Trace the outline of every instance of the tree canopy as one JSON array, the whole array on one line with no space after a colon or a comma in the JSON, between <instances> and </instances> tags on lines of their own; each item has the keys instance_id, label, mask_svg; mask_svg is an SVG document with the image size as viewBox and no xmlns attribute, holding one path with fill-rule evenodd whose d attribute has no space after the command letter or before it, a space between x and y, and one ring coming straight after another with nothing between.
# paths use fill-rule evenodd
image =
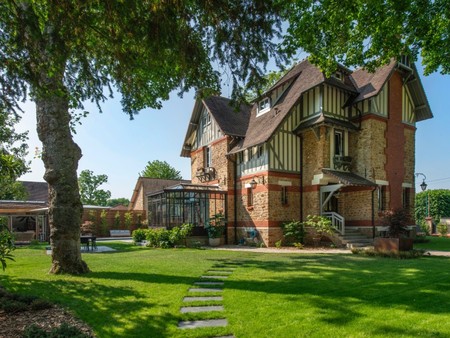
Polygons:
<instances>
[{"instance_id":1,"label":"tree canopy","mask_svg":"<svg viewBox=\"0 0 450 338\"><path fill-rule=\"evenodd\" d=\"M93 171L87 170L83 170L79 176L79 189L82 203L87 205L91 205L106 206L109 198L111 197L111 193L107 190L99 189L101 185L108 182L108 176L103 174L99 175L94 175Z\"/></svg>"},{"instance_id":2,"label":"tree canopy","mask_svg":"<svg viewBox=\"0 0 450 338\"><path fill-rule=\"evenodd\" d=\"M2 93L5 89L0 80L0 179L2 182L1 187L5 187L8 180L8 185L13 184L18 177L25 173L28 169L25 159L28 147L26 143L27 137L27 133L17 133L15 130L15 125L20 121L20 115L17 113L9 113L4 108L4 102L2 102ZM3 193L0 190L0 195Z\"/></svg>"},{"instance_id":3,"label":"tree canopy","mask_svg":"<svg viewBox=\"0 0 450 338\"><path fill-rule=\"evenodd\" d=\"M26 190L22 182L13 180L8 177L4 176L0 178L0 200L26 200L28 195Z\"/></svg>"},{"instance_id":4,"label":"tree canopy","mask_svg":"<svg viewBox=\"0 0 450 338\"><path fill-rule=\"evenodd\" d=\"M114 207L119 205L128 206L130 202L130 200L126 198L116 198L112 199L108 199L106 205L109 206Z\"/></svg>"},{"instance_id":5,"label":"tree canopy","mask_svg":"<svg viewBox=\"0 0 450 338\"><path fill-rule=\"evenodd\" d=\"M429 216L432 217L435 222L439 222L441 217L450 217L450 190L444 189L438 189L434 190L429 190L422 192L417 193L415 199L415 218L417 223L425 219L428 215L428 209L429 211Z\"/></svg>"},{"instance_id":6,"label":"tree canopy","mask_svg":"<svg viewBox=\"0 0 450 338\"><path fill-rule=\"evenodd\" d=\"M337 61L347 66L365 66L371 70L383 63L388 63L391 58L397 58L402 55L408 55L414 62L420 54L426 75L436 71L446 74L450 74L450 2L446 0L330 0L323 1L303 0L285 1L284 19L288 22L287 33L284 40L285 51L292 55L301 50L311 54L311 60L329 73L335 71Z\"/></svg>"},{"instance_id":7,"label":"tree canopy","mask_svg":"<svg viewBox=\"0 0 450 338\"><path fill-rule=\"evenodd\" d=\"M145 168L140 174L142 177L146 177L164 179L182 180L182 176L180 175L180 171L178 171L168 163L165 161L154 160L148 162Z\"/></svg>"},{"instance_id":8,"label":"tree canopy","mask_svg":"<svg viewBox=\"0 0 450 338\"><path fill-rule=\"evenodd\" d=\"M16 112L21 101L30 98L36 103L37 127L38 135L43 144L42 157L45 168L44 178L49 184L50 196L49 200L52 255L52 272L82 273L88 271L86 263L82 261L79 246L79 228L82 212L76 171L82 152L72 139L71 128L78 118L75 109L83 110L83 103L89 99L99 106L115 88L120 94L123 108L131 117L145 107L159 108L171 91L178 89L180 94L194 87L200 96L220 92L220 74L216 67L226 70L233 84L233 98L239 98L242 94L239 84L244 81L255 87L262 74L261 64L266 64L270 58L282 59L273 40L281 30L278 13L281 7L275 0L255 1L194 1L124 1L118 0L106 1L22 1L6 0L0 2L0 83L1 87L0 108L8 113Z\"/></svg>"}]
</instances>

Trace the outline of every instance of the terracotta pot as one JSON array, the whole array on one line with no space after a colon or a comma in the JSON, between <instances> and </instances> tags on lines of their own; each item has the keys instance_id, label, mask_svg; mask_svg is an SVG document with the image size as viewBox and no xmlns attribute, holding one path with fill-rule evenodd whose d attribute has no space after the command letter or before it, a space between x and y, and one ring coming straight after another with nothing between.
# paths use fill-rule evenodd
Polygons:
<instances>
[{"instance_id":1,"label":"terracotta pot","mask_svg":"<svg viewBox=\"0 0 450 338\"><path fill-rule=\"evenodd\" d=\"M393 251L397 252L402 251L409 251L413 249L413 239L411 238L384 238L378 237L380 238L375 238L374 243L374 247L376 251Z\"/></svg>"},{"instance_id":2,"label":"terracotta pot","mask_svg":"<svg viewBox=\"0 0 450 338\"><path fill-rule=\"evenodd\" d=\"M216 247L220 245L220 240L222 239L218 238L209 238L209 245L213 247Z\"/></svg>"}]
</instances>

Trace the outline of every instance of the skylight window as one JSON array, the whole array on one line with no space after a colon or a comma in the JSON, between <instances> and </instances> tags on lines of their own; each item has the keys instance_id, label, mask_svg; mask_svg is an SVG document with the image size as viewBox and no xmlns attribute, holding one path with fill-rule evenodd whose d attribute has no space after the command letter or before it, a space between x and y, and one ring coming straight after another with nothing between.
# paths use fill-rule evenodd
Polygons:
<instances>
[{"instance_id":1,"label":"skylight window","mask_svg":"<svg viewBox=\"0 0 450 338\"><path fill-rule=\"evenodd\" d=\"M270 106L270 99L271 98L267 97L258 102L258 107L257 116L259 116L269 111L271 107Z\"/></svg>"}]
</instances>

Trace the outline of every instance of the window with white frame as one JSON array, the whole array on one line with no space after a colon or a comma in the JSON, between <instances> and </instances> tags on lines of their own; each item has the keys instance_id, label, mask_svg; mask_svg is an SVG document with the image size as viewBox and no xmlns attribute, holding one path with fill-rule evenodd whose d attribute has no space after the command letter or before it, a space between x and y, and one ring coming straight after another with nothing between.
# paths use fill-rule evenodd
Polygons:
<instances>
[{"instance_id":1,"label":"window with white frame","mask_svg":"<svg viewBox=\"0 0 450 338\"><path fill-rule=\"evenodd\" d=\"M270 98L268 97L265 98L259 101L258 106L257 116L259 116L269 111L271 107L270 106Z\"/></svg>"},{"instance_id":2,"label":"window with white frame","mask_svg":"<svg viewBox=\"0 0 450 338\"><path fill-rule=\"evenodd\" d=\"M334 134L334 155L340 156L344 156L344 135L342 131L338 131L336 130Z\"/></svg>"},{"instance_id":3,"label":"window with white frame","mask_svg":"<svg viewBox=\"0 0 450 338\"><path fill-rule=\"evenodd\" d=\"M211 148L209 147L205 147L204 150L204 163L205 167L211 167L212 165L212 159Z\"/></svg>"}]
</instances>

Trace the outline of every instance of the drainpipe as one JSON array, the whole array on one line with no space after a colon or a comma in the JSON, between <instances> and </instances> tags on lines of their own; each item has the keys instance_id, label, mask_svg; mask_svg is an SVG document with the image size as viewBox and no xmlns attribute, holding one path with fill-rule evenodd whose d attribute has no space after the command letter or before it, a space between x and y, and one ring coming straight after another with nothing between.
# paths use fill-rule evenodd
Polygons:
<instances>
[{"instance_id":1,"label":"drainpipe","mask_svg":"<svg viewBox=\"0 0 450 338\"><path fill-rule=\"evenodd\" d=\"M234 182L234 244L238 244L237 235L237 164L236 157L233 162L234 166L234 175L235 173Z\"/></svg>"},{"instance_id":2,"label":"drainpipe","mask_svg":"<svg viewBox=\"0 0 450 338\"><path fill-rule=\"evenodd\" d=\"M372 203L372 213L371 217L372 229L373 240L375 237L375 218L374 201L374 193L378 188L379 187L374 187L371 192L372 198L371 205Z\"/></svg>"},{"instance_id":3,"label":"drainpipe","mask_svg":"<svg viewBox=\"0 0 450 338\"><path fill-rule=\"evenodd\" d=\"M303 137L301 134L300 139L300 221L303 222Z\"/></svg>"}]
</instances>

